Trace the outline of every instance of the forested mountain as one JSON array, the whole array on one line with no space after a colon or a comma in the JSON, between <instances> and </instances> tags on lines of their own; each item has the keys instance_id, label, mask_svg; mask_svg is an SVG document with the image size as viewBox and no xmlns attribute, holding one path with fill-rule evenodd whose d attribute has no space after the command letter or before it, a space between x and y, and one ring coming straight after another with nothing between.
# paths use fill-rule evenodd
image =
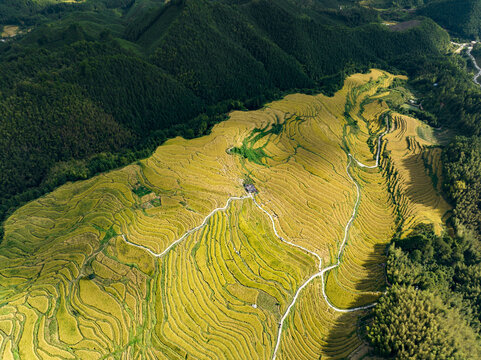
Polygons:
<instances>
[{"instance_id":1,"label":"forested mountain","mask_svg":"<svg viewBox=\"0 0 481 360\"><path fill-rule=\"evenodd\" d=\"M204 133L212 124L222 119L221 114L234 108L253 108L288 91L324 91L330 94L338 88L346 74L376 66L390 69L394 63L400 72L405 66L405 59L442 55L448 39L446 33L429 20L423 20L418 26L403 32L393 32L378 22L372 11L354 5L339 11L336 4L330 8L318 3L314 6L288 1L248 1L244 2L193 0L162 2L141 0L134 2L89 1L71 4L38 2L10 3L12 13L21 5L32 10L16 23L32 24L24 34L0 43L0 62L2 68L0 106L5 109L0 120L2 135L0 139L0 169L1 213L6 214L23 202L38 196L65 181L88 177L97 172L128 163L147 154L167 138L180 134L189 138Z\"/></svg>"},{"instance_id":2,"label":"forested mountain","mask_svg":"<svg viewBox=\"0 0 481 360\"><path fill-rule=\"evenodd\" d=\"M252 0L171 0L92 0L69 2L50 0L5 0L0 3L0 27L19 25L23 32L0 43L0 221L21 205L68 181L87 178L97 173L128 164L147 155L168 138L179 135L190 138L205 134L232 109L252 109L289 92L322 92L333 95L348 74L375 67L409 75L408 85L420 95L424 109L417 115L433 125L453 129L457 134L471 137L458 137L444 149L444 191L454 208L451 220L452 234L436 235L430 227L418 227L407 238L395 237L390 248L387 275L392 287L373 313L366 336L378 353L389 357L424 359L426 354L437 354L438 358L479 359L481 259L481 184L481 90L472 83L464 61L448 53L449 35L438 24L460 36L477 37L481 30L478 0L409 1L393 3L397 16L417 20L406 28L390 28L382 23L390 13L376 10L374 6L361 6L358 1ZM407 321L414 325L408 328L386 326ZM414 343L408 343L413 338L423 339Z\"/></svg>"},{"instance_id":3,"label":"forested mountain","mask_svg":"<svg viewBox=\"0 0 481 360\"><path fill-rule=\"evenodd\" d=\"M430 2L426 7L420 9L419 13L430 17L442 26L461 37L474 38L478 39L481 33L481 1L477 0L439 0Z\"/></svg>"},{"instance_id":4,"label":"forested mountain","mask_svg":"<svg viewBox=\"0 0 481 360\"><path fill-rule=\"evenodd\" d=\"M481 115L481 91L472 81L464 60L448 52L449 35L440 25L456 36L478 38L481 32L481 0L402 1L296 0L95 0L75 1L49 0L5 0L0 3L0 30L22 30L17 36L1 38L0 47L0 221L21 205L68 181L84 179L147 156L166 139L180 135L189 138L205 134L231 110L258 108L266 102L291 92L323 92L331 96L338 89L347 75L377 67L409 76L408 86L422 98L422 110L415 114L435 127L449 128L459 136L443 149L444 193L453 206L449 233L437 235L430 226L419 226L406 237L397 234L388 250L387 277L392 286L367 321L366 337L378 355L397 358L480 359L481 303ZM412 21L393 28L382 24L392 18Z\"/></svg>"},{"instance_id":5,"label":"forested mountain","mask_svg":"<svg viewBox=\"0 0 481 360\"><path fill-rule=\"evenodd\" d=\"M108 9L126 9L130 7L134 4L135 0L3 0L0 4L0 24L20 24L33 25L41 23L47 20L51 20L63 18L65 14L80 11L96 11ZM153 1L159 5L164 1Z\"/></svg>"}]
</instances>

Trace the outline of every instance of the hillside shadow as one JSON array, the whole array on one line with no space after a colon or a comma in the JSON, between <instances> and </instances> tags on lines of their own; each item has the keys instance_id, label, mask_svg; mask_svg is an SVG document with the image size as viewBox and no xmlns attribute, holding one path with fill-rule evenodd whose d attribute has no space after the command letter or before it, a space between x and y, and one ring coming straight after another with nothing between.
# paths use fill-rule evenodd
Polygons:
<instances>
[{"instance_id":1,"label":"hillside shadow","mask_svg":"<svg viewBox=\"0 0 481 360\"><path fill-rule=\"evenodd\" d=\"M383 291L386 286L385 265L387 260L386 255L388 244L375 244L371 248L371 250L368 254L358 265L363 269L363 273L367 274L362 280L355 283L354 289L361 292L364 291ZM359 306L357 303L352 306ZM373 279L377 279L374 283Z\"/></svg>"},{"instance_id":2,"label":"hillside shadow","mask_svg":"<svg viewBox=\"0 0 481 360\"><path fill-rule=\"evenodd\" d=\"M345 260L341 263L340 267L329 272L326 278L328 282L336 282L335 288L327 287L326 294L332 304L342 309L351 309L357 307L369 305L377 301L382 292L384 292L388 286L386 274L386 252L388 244L374 244L370 249L369 253L363 254L362 260L356 260L356 270L364 275L354 280L347 289L339 280L337 270L342 270L343 266L352 265L353 260L350 260L350 264L346 263Z\"/></svg>"},{"instance_id":3,"label":"hillside shadow","mask_svg":"<svg viewBox=\"0 0 481 360\"><path fill-rule=\"evenodd\" d=\"M362 338L363 337L362 333L363 319L369 311L358 311L360 312L347 313L343 313L337 317L335 321L329 326L329 330L325 338L325 344L322 349L324 353L318 357L319 360L328 359L337 359L342 360L362 358L364 357L362 354L365 354L367 349L367 345ZM356 353L361 354L361 355L361 357L352 357L350 356ZM352 347L352 344L357 344L361 346Z\"/></svg>"},{"instance_id":4,"label":"hillside shadow","mask_svg":"<svg viewBox=\"0 0 481 360\"><path fill-rule=\"evenodd\" d=\"M404 168L408 178L404 181L405 191L401 194L403 195L414 204L419 204L424 206L429 209L437 210L438 205L441 199L443 199L442 194L438 191L437 186L438 182L443 180L432 175L430 176L427 168L426 168L420 155L410 155L404 157L398 161L401 167ZM421 183L416 183L418 181Z\"/></svg>"},{"instance_id":5,"label":"hillside shadow","mask_svg":"<svg viewBox=\"0 0 481 360\"><path fill-rule=\"evenodd\" d=\"M452 131L448 129L440 128L437 129L425 124L416 127L416 135L421 139L428 142L435 146L441 146L445 145L450 142L453 136Z\"/></svg>"}]
</instances>

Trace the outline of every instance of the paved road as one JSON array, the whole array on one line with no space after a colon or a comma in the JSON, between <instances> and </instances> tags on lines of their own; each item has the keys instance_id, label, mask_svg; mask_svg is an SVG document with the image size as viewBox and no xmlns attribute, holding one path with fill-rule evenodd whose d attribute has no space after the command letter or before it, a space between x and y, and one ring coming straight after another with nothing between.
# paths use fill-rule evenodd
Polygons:
<instances>
[{"instance_id":1,"label":"paved road","mask_svg":"<svg viewBox=\"0 0 481 360\"><path fill-rule=\"evenodd\" d=\"M478 65L475 58L474 57L471 53L471 52L473 48L472 46L469 46L467 52L468 55L471 59L475 67L478 72L474 75L473 80L477 85L481 85L478 81L478 78L481 74L481 69Z\"/></svg>"}]
</instances>

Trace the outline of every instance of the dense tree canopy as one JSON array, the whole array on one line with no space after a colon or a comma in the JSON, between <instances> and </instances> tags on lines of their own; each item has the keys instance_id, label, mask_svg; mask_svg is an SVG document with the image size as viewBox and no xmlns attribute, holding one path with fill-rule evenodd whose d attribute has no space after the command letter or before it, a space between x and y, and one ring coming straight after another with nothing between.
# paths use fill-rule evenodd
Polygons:
<instances>
[{"instance_id":1,"label":"dense tree canopy","mask_svg":"<svg viewBox=\"0 0 481 360\"><path fill-rule=\"evenodd\" d=\"M374 311L373 323L368 329L368 336L371 342L381 354L398 359L423 360L454 359L459 360L478 359L481 354L474 330L465 323L456 309L447 307L443 302L440 297L431 292L416 289L412 287L396 287L391 288L382 298Z\"/></svg>"},{"instance_id":2,"label":"dense tree canopy","mask_svg":"<svg viewBox=\"0 0 481 360\"><path fill-rule=\"evenodd\" d=\"M446 233L439 236L435 234L431 225L420 224L409 235L394 238L388 252L387 275L389 282L392 286L380 300L373 313L372 323L368 327L367 336L376 351L385 356L403 359L476 359L480 357L481 342L479 334L481 327L481 289L480 285L481 255L481 248L479 240L469 234L453 237Z\"/></svg>"},{"instance_id":3,"label":"dense tree canopy","mask_svg":"<svg viewBox=\"0 0 481 360\"><path fill-rule=\"evenodd\" d=\"M179 135L191 137L203 134L229 110L256 107L287 92L303 90L331 93L338 89L347 73L367 70L371 66L386 67L404 52L414 58L441 54L448 41L447 34L428 19L406 32L393 32L378 23L372 11L353 6L339 10L337 6L311 5L290 0L237 2L233 1L179 0L161 4L152 0L122 1L88 1L78 3L28 2L8 5L14 10L25 5L30 9L19 22L32 31L0 44L0 65L2 69L0 107L6 109L0 117L0 127L5 136L0 137L0 147L2 151L0 188L2 217L23 202L49 190L63 181L94 175L94 170L123 165L124 161L146 155L168 137ZM110 160L100 167L87 165L101 152Z\"/></svg>"},{"instance_id":4,"label":"dense tree canopy","mask_svg":"<svg viewBox=\"0 0 481 360\"><path fill-rule=\"evenodd\" d=\"M444 149L443 157L443 161L445 181L445 188L455 206L454 211L454 217L457 226L465 227L481 235L481 181L481 140L478 136L474 136L469 138L463 137L458 137Z\"/></svg>"},{"instance_id":5,"label":"dense tree canopy","mask_svg":"<svg viewBox=\"0 0 481 360\"><path fill-rule=\"evenodd\" d=\"M420 13L430 17L444 27L461 36L471 38L478 38L481 33L481 0L442 0L440 1L430 1L427 6L421 9Z\"/></svg>"}]
</instances>

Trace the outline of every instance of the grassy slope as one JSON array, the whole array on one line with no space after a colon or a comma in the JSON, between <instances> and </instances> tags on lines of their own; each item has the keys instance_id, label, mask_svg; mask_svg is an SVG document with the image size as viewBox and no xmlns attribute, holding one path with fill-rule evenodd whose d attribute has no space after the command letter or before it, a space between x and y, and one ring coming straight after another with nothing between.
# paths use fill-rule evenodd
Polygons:
<instances>
[{"instance_id":1,"label":"grassy slope","mask_svg":"<svg viewBox=\"0 0 481 360\"><path fill-rule=\"evenodd\" d=\"M92 359L110 356L181 359L188 355L201 358L216 357L246 359L270 358L279 321L295 291L316 269L315 258L278 240L274 235L268 219L248 200L234 202L228 209L213 216L202 229L192 234L160 259L124 242L121 235L156 252L160 252L189 229L199 224L212 209L224 206L228 196L243 195L242 180L248 175L260 191L258 200L275 218L282 236L319 254L327 265L336 251L355 199L355 189L345 173L347 158L342 146L348 146L362 162L373 161L368 139L380 130L379 115L388 109L385 103L377 100L361 112L361 101L392 82L392 76L377 71L350 77L341 91L331 98L324 96L291 95L258 111L232 113L230 120L217 125L210 135L193 140L173 139L157 149L153 156L138 163L82 182L68 184L18 210L6 223L6 239L0 246L0 301L4 309L0 315L1 347L4 359L16 353L28 358L42 358L46 353L64 358ZM394 229L394 214L388 198L387 183L378 170L356 171L352 173L362 185L362 203L341 267L329 276L327 292L332 302L340 306L350 306L370 302L384 283L379 263L384 261L382 245L388 242ZM314 281L303 293L286 323L279 354L281 358L339 358L345 357L360 344L355 331L358 314L340 315L328 309L321 296L320 281ZM268 156L254 162L226 151L249 138L254 148L262 147ZM362 115L357 128L350 127L344 117L347 97L351 105L350 117ZM386 221L376 222L370 215L382 212ZM385 239L373 238L373 230L386 235ZM422 162L416 170L422 176Z\"/></svg>"}]
</instances>

